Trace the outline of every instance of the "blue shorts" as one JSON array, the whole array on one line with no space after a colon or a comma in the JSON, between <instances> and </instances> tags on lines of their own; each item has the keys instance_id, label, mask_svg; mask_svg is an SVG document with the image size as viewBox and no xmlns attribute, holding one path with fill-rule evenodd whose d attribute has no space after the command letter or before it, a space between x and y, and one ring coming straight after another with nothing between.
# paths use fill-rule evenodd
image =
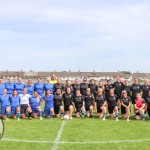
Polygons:
<instances>
[{"instance_id":1,"label":"blue shorts","mask_svg":"<svg viewBox=\"0 0 150 150\"><path fill-rule=\"evenodd\" d=\"M52 106L50 107L45 107L44 110L45 115L48 116L50 115L50 109L54 109L54 107Z\"/></svg>"},{"instance_id":2,"label":"blue shorts","mask_svg":"<svg viewBox=\"0 0 150 150\"><path fill-rule=\"evenodd\" d=\"M39 106L32 108L31 106L32 114L38 113L37 107Z\"/></svg>"},{"instance_id":3,"label":"blue shorts","mask_svg":"<svg viewBox=\"0 0 150 150\"><path fill-rule=\"evenodd\" d=\"M6 115L6 109L10 106L4 106L2 107L1 108L1 113L2 115Z\"/></svg>"},{"instance_id":4,"label":"blue shorts","mask_svg":"<svg viewBox=\"0 0 150 150\"><path fill-rule=\"evenodd\" d=\"M16 109L20 106L13 106L12 108L11 106L11 111L12 115L16 115Z\"/></svg>"}]
</instances>

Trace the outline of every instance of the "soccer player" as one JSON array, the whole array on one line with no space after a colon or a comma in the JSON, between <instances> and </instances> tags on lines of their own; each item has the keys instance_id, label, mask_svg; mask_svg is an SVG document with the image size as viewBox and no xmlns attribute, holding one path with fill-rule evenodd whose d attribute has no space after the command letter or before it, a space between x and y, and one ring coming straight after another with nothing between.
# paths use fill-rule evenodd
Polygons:
<instances>
[{"instance_id":1,"label":"soccer player","mask_svg":"<svg viewBox=\"0 0 150 150\"><path fill-rule=\"evenodd\" d=\"M121 105L121 113L123 118L126 119L128 120L126 121L129 121L130 115L130 110L131 102L131 98L127 95L127 91L123 90L122 92Z\"/></svg>"},{"instance_id":2,"label":"soccer player","mask_svg":"<svg viewBox=\"0 0 150 150\"><path fill-rule=\"evenodd\" d=\"M66 89L69 88L70 88L72 94L73 92L73 88L71 84L70 80L66 80L66 84L63 88L63 90L66 94Z\"/></svg>"},{"instance_id":3,"label":"soccer player","mask_svg":"<svg viewBox=\"0 0 150 150\"><path fill-rule=\"evenodd\" d=\"M103 94L105 91L105 87L103 81L99 81L97 88L97 92L98 90L98 88L102 88L103 90Z\"/></svg>"},{"instance_id":4,"label":"soccer player","mask_svg":"<svg viewBox=\"0 0 150 150\"><path fill-rule=\"evenodd\" d=\"M125 80L123 85L122 90L123 92L125 90L127 92L127 96L131 97L131 86L129 85L129 81L127 80Z\"/></svg>"},{"instance_id":5,"label":"soccer player","mask_svg":"<svg viewBox=\"0 0 150 150\"><path fill-rule=\"evenodd\" d=\"M17 89L16 91L15 89L12 95L12 96L9 97L11 108L11 112L13 120L14 118L15 120L17 115L17 120L21 119L20 118L20 97L18 95Z\"/></svg>"},{"instance_id":6,"label":"soccer player","mask_svg":"<svg viewBox=\"0 0 150 150\"><path fill-rule=\"evenodd\" d=\"M54 84L54 92L56 92L58 88L59 89L60 89L62 93L63 86L61 82L61 79L59 78L57 78L57 83Z\"/></svg>"},{"instance_id":7,"label":"soccer player","mask_svg":"<svg viewBox=\"0 0 150 150\"><path fill-rule=\"evenodd\" d=\"M51 80L51 78L49 77L47 77L47 82L48 83L44 84L44 89L45 91L50 90L53 95L54 89L54 84L50 82Z\"/></svg>"},{"instance_id":8,"label":"soccer player","mask_svg":"<svg viewBox=\"0 0 150 150\"><path fill-rule=\"evenodd\" d=\"M17 81L14 85L15 90L17 90L18 94L22 94L23 90L26 86L25 83L22 82L22 78L19 77L18 79L18 83Z\"/></svg>"},{"instance_id":9,"label":"soccer player","mask_svg":"<svg viewBox=\"0 0 150 150\"><path fill-rule=\"evenodd\" d=\"M97 92L97 86L94 80L95 79L91 79L90 84L87 86L89 87L91 92L93 95L94 96L96 96Z\"/></svg>"},{"instance_id":10,"label":"soccer player","mask_svg":"<svg viewBox=\"0 0 150 150\"><path fill-rule=\"evenodd\" d=\"M52 117L54 114L54 95L50 93L52 92L49 90L47 90L45 95L42 100L41 103L41 105L44 100L45 102L44 112L47 118L52 118Z\"/></svg>"},{"instance_id":11,"label":"soccer player","mask_svg":"<svg viewBox=\"0 0 150 150\"><path fill-rule=\"evenodd\" d=\"M32 95L33 95L34 87L32 83L32 81L33 80L29 79L26 86L27 90L27 94Z\"/></svg>"},{"instance_id":12,"label":"soccer player","mask_svg":"<svg viewBox=\"0 0 150 150\"><path fill-rule=\"evenodd\" d=\"M140 93L136 93L136 97L134 107L135 107L135 111L136 115L135 113L135 118L138 120L143 119L141 120L145 121L145 100L142 98Z\"/></svg>"},{"instance_id":13,"label":"soccer player","mask_svg":"<svg viewBox=\"0 0 150 150\"><path fill-rule=\"evenodd\" d=\"M150 120L150 89L148 92L148 95L146 99L145 99L147 110L149 118Z\"/></svg>"},{"instance_id":14,"label":"soccer player","mask_svg":"<svg viewBox=\"0 0 150 150\"><path fill-rule=\"evenodd\" d=\"M41 81L41 77L37 77L37 81L34 85L34 91L37 91L40 96L42 97L43 95L43 91L44 85Z\"/></svg>"},{"instance_id":15,"label":"soccer player","mask_svg":"<svg viewBox=\"0 0 150 150\"><path fill-rule=\"evenodd\" d=\"M113 89L113 85L112 85L110 80L107 80L107 83L104 85L105 89L105 96L107 100L108 100L108 99L110 95L110 90Z\"/></svg>"},{"instance_id":16,"label":"soccer player","mask_svg":"<svg viewBox=\"0 0 150 150\"><path fill-rule=\"evenodd\" d=\"M34 95L33 96L29 98L29 103L31 107L32 111L32 116L33 118L37 118L38 114L40 118L41 121L42 119L42 112L40 104L41 98L42 100L41 95L40 97L37 91L34 91Z\"/></svg>"},{"instance_id":17,"label":"soccer player","mask_svg":"<svg viewBox=\"0 0 150 150\"><path fill-rule=\"evenodd\" d=\"M114 93L114 89L110 89L110 95L108 99L107 98L108 107L109 117L111 118L115 117L114 116L115 113L116 121L118 121L118 110L117 101L117 97ZM113 113L114 110L114 115Z\"/></svg>"},{"instance_id":18,"label":"soccer player","mask_svg":"<svg viewBox=\"0 0 150 150\"><path fill-rule=\"evenodd\" d=\"M85 103L83 97L80 92L80 90L76 90L76 93L73 98L73 104L76 116L78 118L80 117L80 113L82 110L82 117L84 120L85 112Z\"/></svg>"},{"instance_id":19,"label":"soccer player","mask_svg":"<svg viewBox=\"0 0 150 150\"><path fill-rule=\"evenodd\" d=\"M104 94L103 93L103 89L102 88L98 88L98 89L97 93L98 91L95 101L97 108L98 117L103 119L104 121L106 118L106 99Z\"/></svg>"},{"instance_id":20,"label":"soccer player","mask_svg":"<svg viewBox=\"0 0 150 150\"><path fill-rule=\"evenodd\" d=\"M74 84L72 84L73 90L73 94L76 94L76 90L80 90L80 84L78 79L76 79Z\"/></svg>"},{"instance_id":21,"label":"soccer player","mask_svg":"<svg viewBox=\"0 0 150 150\"><path fill-rule=\"evenodd\" d=\"M3 93L4 88L5 90L5 83L4 85L3 80L1 76L0 79L0 97ZM0 115L1 113L1 102L0 104Z\"/></svg>"},{"instance_id":22,"label":"soccer player","mask_svg":"<svg viewBox=\"0 0 150 150\"><path fill-rule=\"evenodd\" d=\"M146 99L148 97L148 93L150 89L149 81L150 80L146 79L145 78L144 85L141 86L141 89L143 93L142 96L143 99Z\"/></svg>"},{"instance_id":23,"label":"soccer player","mask_svg":"<svg viewBox=\"0 0 150 150\"><path fill-rule=\"evenodd\" d=\"M62 103L63 97L62 92L61 94L61 89L57 89L55 94L54 95L54 111L57 118L60 117L59 112L61 113L61 119L63 119L64 113L64 108Z\"/></svg>"},{"instance_id":24,"label":"soccer player","mask_svg":"<svg viewBox=\"0 0 150 150\"><path fill-rule=\"evenodd\" d=\"M26 113L30 114L28 116L29 121L30 120L32 120L31 116L32 112L32 111L29 104L29 97L30 99L31 95L27 94L27 90L25 87L23 90L23 94L19 94L20 99L20 103L21 115L22 119L25 119L26 117Z\"/></svg>"},{"instance_id":25,"label":"soccer player","mask_svg":"<svg viewBox=\"0 0 150 150\"><path fill-rule=\"evenodd\" d=\"M83 79L83 83L80 84L80 89L82 96L86 95L86 89L88 88L87 77L84 77Z\"/></svg>"},{"instance_id":26,"label":"soccer player","mask_svg":"<svg viewBox=\"0 0 150 150\"><path fill-rule=\"evenodd\" d=\"M93 92L92 94L90 88L87 88L86 93L86 95L82 98L84 98L85 106L86 114L88 118L91 117L89 118L93 118L93 111L94 107L93 109L94 105L94 97Z\"/></svg>"},{"instance_id":27,"label":"soccer player","mask_svg":"<svg viewBox=\"0 0 150 150\"><path fill-rule=\"evenodd\" d=\"M72 95L71 90L69 87L66 89L66 93L63 94L64 108L66 114L69 115L69 118L72 119L73 105L73 93Z\"/></svg>"},{"instance_id":28,"label":"soccer player","mask_svg":"<svg viewBox=\"0 0 150 150\"><path fill-rule=\"evenodd\" d=\"M13 94L14 88L15 90L14 82L12 82L12 78L10 78L12 77L8 78L8 82L5 83L5 87L7 90L7 95L9 95Z\"/></svg>"},{"instance_id":29,"label":"soccer player","mask_svg":"<svg viewBox=\"0 0 150 150\"><path fill-rule=\"evenodd\" d=\"M1 111L2 115L2 118L6 120L9 120L8 117L10 113L10 109L11 111L10 106L9 95L7 95L7 89L3 89L3 93L0 97L1 107L2 113Z\"/></svg>"},{"instance_id":30,"label":"soccer player","mask_svg":"<svg viewBox=\"0 0 150 150\"><path fill-rule=\"evenodd\" d=\"M57 78L55 74L53 73L52 72L51 77L50 83L52 84L56 84L57 82Z\"/></svg>"}]
</instances>

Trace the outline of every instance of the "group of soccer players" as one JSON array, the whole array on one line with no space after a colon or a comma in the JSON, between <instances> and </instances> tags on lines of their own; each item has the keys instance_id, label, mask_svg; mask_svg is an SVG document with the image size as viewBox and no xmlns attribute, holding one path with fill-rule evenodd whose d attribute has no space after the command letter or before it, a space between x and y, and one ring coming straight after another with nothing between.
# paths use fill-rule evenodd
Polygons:
<instances>
[{"instance_id":1,"label":"group of soccer players","mask_svg":"<svg viewBox=\"0 0 150 150\"><path fill-rule=\"evenodd\" d=\"M116 80L113 84L109 79L104 85L103 81L99 81L98 86L92 78L88 84L87 77L84 77L81 84L77 78L73 84L71 84L70 80L67 80L65 85L61 83L61 79L52 74L51 77L47 77L47 83L45 84L41 82L41 78L37 76L37 82L33 84L32 80L28 80L27 84L23 83L21 78L18 78L18 82L12 82L11 78L8 79L8 82L3 83L3 79L0 77L0 92L1 114L1 118L8 120L11 113L12 118L19 120L21 115L22 120L28 116L30 120L39 116L40 120L42 120L44 116L50 119L54 115L63 119L66 114L71 120L73 112L75 112L75 116L79 119L80 115L83 119L86 116L93 119L93 112L97 110L98 117L105 121L107 112L110 118L116 118L116 121L118 121L119 112L121 112L123 118L129 120L131 111L131 107L133 104L135 118L139 120L140 119L145 120L146 113L147 111L150 118L150 87L148 79L144 81L144 85L140 85L138 79L134 79L134 83L130 86L128 80L125 80L123 84L119 76L116 77ZM44 106L44 112L42 115L42 106Z\"/></svg>"}]
</instances>

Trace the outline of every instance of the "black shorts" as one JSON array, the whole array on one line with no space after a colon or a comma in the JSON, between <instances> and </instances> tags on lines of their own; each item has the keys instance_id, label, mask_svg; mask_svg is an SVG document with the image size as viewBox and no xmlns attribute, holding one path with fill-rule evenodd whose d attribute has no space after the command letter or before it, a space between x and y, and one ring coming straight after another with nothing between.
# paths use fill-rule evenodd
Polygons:
<instances>
[{"instance_id":1,"label":"black shorts","mask_svg":"<svg viewBox=\"0 0 150 150\"><path fill-rule=\"evenodd\" d=\"M140 115L139 111L135 113L135 116L141 116L141 113Z\"/></svg>"},{"instance_id":2,"label":"black shorts","mask_svg":"<svg viewBox=\"0 0 150 150\"><path fill-rule=\"evenodd\" d=\"M59 114L60 109L61 108L59 107L63 105L54 105L54 110L55 114Z\"/></svg>"},{"instance_id":3,"label":"black shorts","mask_svg":"<svg viewBox=\"0 0 150 150\"><path fill-rule=\"evenodd\" d=\"M108 105L108 110L109 114L112 114L116 105Z\"/></svg>"},{"instance_id":4,"label":"black shorts","mask_svg":"<svg viewBox=\"0 0 150 150\"><path fill-rule=\"evenodd\" d=\"M81 107L76 107L76 112L74 113L80 113L81 111Z\"/></svg>"},{"instance_id":5,"label":"black shorts","mask_svg":"<svg viewBox=\"0 0 150 150\"><path fill-rule=\"evenodd\" d=\"M30 106L26 104L22 104L20 108L21 109L20 113L21 111L21 114L26 114L26 111L29 106L30 108Z\"/></svg>"},{"instance_id":6,"label":"black shorts","mask_svg":"<svg viewBox=\"0 0 150 150\"><path fill-rule=\"evenodd\" d=\"M85 110L88 111L90 110L90 106L94 106L92 105L88 106L85 106Z\"/></svg>"},{"instance_id":7,"label":"black shorts","mask_svg":"<svg viewBox=\"0 0 150 150\"><path fill-rule=\"evenodd\" d=\"M102 113L102 109L100 108L103 106L97 106L97 113Z\"/></svg>"},{"instance_id":8,"label":"black shorts","mask_svg":"<svg viewBox=\"0 0 150 150\"><path fill-rule=\"evenodd\" d=\"M126 114L126 107L121 106L121 114Z\"/></svg>"},{"instance_id":9,"label":"black shorts","mask_svg":"<svg viewBox=\"0 0 150 150\"><path fill-rule=\"evenodd\" d=\"M150 106L147 107L148 116L150 117Z\"/></svg>"},{"instance_id":10,"label":"black shorts","mask_svg":"<svg viewBox=\"0 0 150 150\"><path fill-rule=\"evenodd\" d=\"M64 105L64 109L65 111L69 111L69 107L73 105Z\"/></svg>"},{"instance_id":11,"label":"black shorts","mask_svg":"<svg viewBox=\"0 0 150 150\"><path fill-rule=\"evenodd\" d=\"M117 98L117 102L119 98L120 101L121 98L121 94L116 94Z\"/></svg>"}]
</instances>

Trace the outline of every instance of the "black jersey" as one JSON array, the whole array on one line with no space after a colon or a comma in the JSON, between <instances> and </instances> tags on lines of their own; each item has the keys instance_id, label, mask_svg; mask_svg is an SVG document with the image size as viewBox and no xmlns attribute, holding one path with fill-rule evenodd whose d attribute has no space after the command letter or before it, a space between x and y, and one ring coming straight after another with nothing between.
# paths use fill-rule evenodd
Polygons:
<instances>
[{"instance_id":1,"label":"black jersey","mask_svg":"<svg viewBox=\"0 0 150 150\"><path fill-rule=\"evenodd\" d=\"M57 84L54 84L54 91L56 92L57 89L60 89L62 92L63 86L63 85L59 83L55 83Z\"/></svg>"},{"instance_id":2,"label":"black jersey","mask_svg":"<svg viewBox=\"0 0 150 150\"><path fill-rule=\"evenodd\" d=\"M129 84L128 86L124 85L123 84L122 91L125 90L127 92L127 96L131 96L131 86Z\"/></svg>"},{"instance_id":3,"label":"black jersey","mask_svg":"<svg viewBox=\"0 0 150 150\"><path fill-rule=\"evenodd\" d=\"M143 91L142 98L146 99L148 96L148 92L150 89L150 85L145 86L147 85L142 85L141 87L142 93Z\"/></svg>"},{"instance_id":4,"label":"black jersey","mask_svg":"<svg viewBox=\"0 0 150 150\"><path fill-rule=\"evenodd\" d=\"M95 100L95 102L96 102L98 107L101 107L104 103L106 100L105 95L103 93L102 95L98 95Z\"/></svg>"},{"instance_id":5,"label":"black jersey","mask_svg":"<svg viewBox=\"0 0 150 150\"><path fill-rule=\"evenodd\" d=\"M109 96L108 100L106 101L108 101L108 105L111 106L115 106L116 105L117 97L116 95L112 96Z\"/></svg>"},{"instance_id":6,"label":"black jersey","mask_svg":"<svg viewBox=\"0 0 150 150\"><path fill-rule=\"evenodd\" d=\"M127 96L128 97L124 98L122 96L121 100L121 104L122 103L127 106L129 106L130 101L131 103L131 98Z\"/></svg>"},{"instance_id":7,"label":"black jersey","mask_svg":"<svg viewBox=\"0 0 150 150\"><path fill-rule=\"evenodd\" d=\"M108 99L110 95L110 90L113 89L113 85L111 83L110 85L106 84L104 85L105 87L105 93L106 99Z\"/></svg>"},{"instance_id":8,"label":"black jersey","mask_svg":"<svg viewBox=\"0 0 150 150\"><path fill-rule=\"evenodd\" d=\"M147 102L148 107L150 107L150 96L148 96L145 100L146 104Z\"/></svg>"},{"instance_id":9,"label":"black jersey","mask_svg":"<svg viewBox=\"0 0 150 150\"><path fill-rule=\"evenodd\" d=\"M63 95L61 94L56 94L58 93L54 94L54 105L57 106L62 105L62 103Z\"/></svg>"},{"instance_id":10,"label":"black jersey","mask_svg":"<svg viewBox=\"0 0 150 150\"><path fill-rule=\"evenodd\" d=\"M114 91L115 95L121 95L123 84L122 82L115 82L113 85L114 89L115 87Z\"/></svg>"},{"instance_id":11,"label":"black jersey","mask_svg":"<svg viewBox=\"0 0 150 150\"><path fill-rule=\"evenodd\" d=\"M72 105L73 98L73 94L69 94L65 93L63 95L64 105Z\"/></svg>"},{"instance_id":12,"label":"black jersey","mask_svg":"<svg viewBox=\"0 0 150 150\"><path fill-rule=\"evenodd\" d=\"M89 106L93 105L94 98L93 94L87 94L84 96L85 106L85 107L89 107Z\"/></svg>"},{"instance_id":13,"label":"black jersey","mask_svg":"<svg viewBox=\"0 0 150 150\"><path fill-rule=\"evenodd\" d=\"M73 102L74 102L76 108L82 107L83 105L83 98L80 94L80 96L76 96L76 94L73 98Z\"/></svg>"},{"instance_id":14,"label":"black jersey","mask_svg":"<svg viewBox=\"0 0 150 150\"><path fill-rule=\"evenodd\" d=\"M76 91L79 90L80 90L80 84L76 85L78 84L72 84L73 89L73 93L76 94Z\"/></svg>"},{"instance_id":15,"label":"black jersey","mask_svg":"<svg viewBox=\"0 0 150 150\"><path fill-rule=\"evenodd\" d=\"M73 92L73 87L70 85L64 85L63 90L65 93L68 87L69 88L70 88L72 94Z\"/></svg>"},{"instance_id":16,"label":"black jersey","mask_svg":"<svg viewBox=\"0 0 150 150\"><path fill-rule=\"evenodd\" d=\"M89 84L88 86L90 89L92 94L95 95L96 95L97 91L97 85L95 84Z\"/></svg>"},{"instance_id":17,"label":"black jersey","mask_svg":"<svg viewBox=\"0 0 150 150\"><path fill-rule=\"evenodd\" d=\"M139 93L141 90L141 85L139 84L133 84L131 85L132 99L135 99L136 97L136 93Z\"/></svg>"},{"instance_id":18,"label":"black jersey","mask_svg":"<svg viewBox=\"0 0 150 150\"><path fill-rule=\"evenodd\" d=\"M88 84L86 83L81 83L80 86L81 93L82 95L86 95L86 91L88 87Z\"/></svg>"}]
</instances>

